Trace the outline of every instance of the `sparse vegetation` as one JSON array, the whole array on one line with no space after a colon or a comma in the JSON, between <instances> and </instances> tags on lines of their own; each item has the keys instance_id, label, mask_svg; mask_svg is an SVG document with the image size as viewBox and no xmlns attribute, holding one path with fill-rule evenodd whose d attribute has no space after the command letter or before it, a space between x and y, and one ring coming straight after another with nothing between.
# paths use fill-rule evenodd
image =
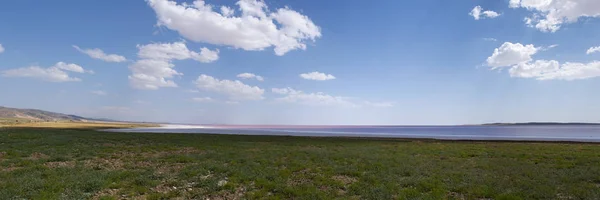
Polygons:
<instances>
[{"instance_id":1,"label":"sparse vegetation","mask_svg":"<svg viewBox=\"0 0 600 200\"><path fill-rule=\"evenodd\" d=\"M27 128L45 128L68 129L83 129L116 128L124 128L147 127L154 127L159 125L154 124L132 123L108 122L88 122L66 121L42 122L32 121L34 122L20 120L22 121L18 121L10 123L4 123L0 122L0 127L4 126L5 127L11 127L16 128L14 127Z\"/></svg>"},{"instance_id":2,"label":"sparse vegetation","mask_svg":"<svg viewBox=\"0 0 600 200\"><path fill-rule=\"evenodd\" d=\"M186 199L291 199L487 199L600 199L600 145L577 143L461 142L425 140L399 140L254 136L185 134L113 133L81 129L75 130L18 128L0 128L0 199L166 199L179 197Z\"/></svg>"}]
</instances>

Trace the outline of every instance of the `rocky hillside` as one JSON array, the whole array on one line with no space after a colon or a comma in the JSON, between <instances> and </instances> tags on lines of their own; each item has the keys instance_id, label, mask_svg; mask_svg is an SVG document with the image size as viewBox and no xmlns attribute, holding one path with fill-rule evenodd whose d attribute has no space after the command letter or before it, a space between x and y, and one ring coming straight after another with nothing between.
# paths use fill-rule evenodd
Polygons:
<instances>
[{"instance_id":1,"label":"rocky hillside","mask_svg":"<svg viewBox=\"0 0 600 200\"><path fill-rule=\"evenodd\" d=\"M21 109L4 107L0 106L0 119L19 119L37 121L87 121L87 119L79 116L50 112L41 110L31 109Z\"/></svg>"}]
</instances>

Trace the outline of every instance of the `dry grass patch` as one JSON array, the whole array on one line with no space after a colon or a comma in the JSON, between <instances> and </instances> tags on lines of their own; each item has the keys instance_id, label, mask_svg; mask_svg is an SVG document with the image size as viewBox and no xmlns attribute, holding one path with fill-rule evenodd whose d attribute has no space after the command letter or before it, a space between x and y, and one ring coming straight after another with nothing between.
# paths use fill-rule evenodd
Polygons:
<instances>
[{"instance_id":1,"label":"dry grass patch","mask_svg":"<svg viewBox=\"0 0 600 200\"><path fill-rule=\"evenodd\" d=\"M86 160L84 162L84 166L90 168L96 169L111 170L119 170L124 169L125 164L122 160L118 159L110 159L96 158L98 159Z\"/></svg>"},{"instance_id":2,"label":"dry grass patch","mask_svg":"<svg viewBox=\"0 0 600 200\"><path fill-rule=\"evenodd\" d=\"M32 153L27 159L34 160L44 159L48 159L50 157L47 155L42 153L36 152Z\"/></svg>"},{"instance_id":3,"label":"dry grass patch","mask_svg":"<svg viewBox=\"0 0 600 200\"><path fill-rule=\"evenodd\" d=\"M105 129L112 128L125 128L148 127L155 127L159 125L153 124L141 124L129 123L107 122L33 122L31 123L23 123L6 125L6 127L37 128L48 128L71 129L88 129L107 128Z\"/></svg>"},{"instance_id":4,"label":"dry grass patch","mask_svg":"<svg viewBox=\"0 0 600 200\"><path fill-rule=\"evenodd\" d=\"M177 173L181 170L186 166L184 163L173 163L171 164L165 164L153 165L155 168L155 173L158 174L168 174ZM154 164L153 162L152 164Z\"/></svg>"},{"instance_id":5,"label":"dry grass patch","mask_svg":"<svg viewBox=\"0 0 600 200\"><path fill-rule=\"evenodd\" d=\"M11 172L15 170L21 169L24 167L10 166L9 167L1 168L0 171L5 172Z\"/></svg>"},{"instance_id":6,"label":"dry grass patch","mask_svg":"<svg viewBox=\"0 0 600 200\"><path fill-rule=\"evenodd\" d=\"M99 191L94 194L91 199L96 200L102 199L104 197L112 197L116 199L126 199L124 198L119 198L118 194L120 190L121 189L111 189L107 188Z\"/></svg>"},{"instance_id":7,"label":"dry grass patch","mask_svg":"<svg viewBox=\"0 0 600 200\"><path fill-rule=\"evenodd\" d=\"M292 173L291 177L288 179L287 184L291 186L297 186L311 183L312 182L311 178L315 176L316 174L309 169L302 169L304 170L297 171Z\"/></svg>"},{"instance_id":8,"label":"dry grass patch","mask_svg":"<svg viewBox=\"0 0 600 200\"><path fill-rule=\"evenodd\" d=\"M337 175L332 177L333 180L343 183L346 186L350 185L358 181L356 178L350 176L342 175Z\"/></svg>"},{"instance_id":9,"label":"dry grass patch","mask_svg":"<svg viewBox=\"0 0 600 200\"><path fill-rule=\"evenodd\" d=\"M448 195L448 197L451 197L451 199L458 199L462 200L466 199L465 195L461 194L462 193L453 192L449 192Z\"/></svg>"},{"instance_id":10,"label":"dry grass patch","mask_svg":"<svg viewBox=\"0 0 600 200\"><path fill-rule=\"evenodd\" d=\"M76 163L75 161L58 161L56 162L48 162L44 163L45 166L49 168L71 168L75 167Z\"/></svg>"},{"instance_id":11,"label":"dry grass patch","mask_svg":"<svg viewBox=\"0 0 600 200\"><path fill-rule=\"evenodd\" d=\"M233 191L228 191L230 190L220 192L220 193L216 195L212 195L207 198L207 199L216 200L232 200L245 199L243 198L247 191L248 190L244 187L238 187Z\"/></svg>"}]
</instances>

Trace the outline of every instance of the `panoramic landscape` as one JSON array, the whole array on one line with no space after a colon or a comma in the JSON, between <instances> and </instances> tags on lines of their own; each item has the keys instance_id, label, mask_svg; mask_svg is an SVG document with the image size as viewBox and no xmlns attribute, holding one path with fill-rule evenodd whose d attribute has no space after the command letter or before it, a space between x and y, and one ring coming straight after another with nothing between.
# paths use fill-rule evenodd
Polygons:
<instances>
[{"instance_id":1,"label":"panoramic landscape","mask_svg":"<svg viewBox=\"0 0 600 200\"><path fill-rule=\"evenodd\" d=\"M102 1L9 1L0 3L0 115L0 199L405 199L600 199L600 95L597 91L600 80L600 0L399 1L376 1L168 0Z\"/></svg>"}]
</instances>

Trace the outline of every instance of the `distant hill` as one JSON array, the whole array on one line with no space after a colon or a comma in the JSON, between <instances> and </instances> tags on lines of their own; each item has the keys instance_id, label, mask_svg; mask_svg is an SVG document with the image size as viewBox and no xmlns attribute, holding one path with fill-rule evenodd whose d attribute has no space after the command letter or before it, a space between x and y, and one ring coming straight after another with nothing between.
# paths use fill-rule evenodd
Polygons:
<instances>
[{"instance_id":1,"label":"distant hill","mask_svg":"<svg viewBox=\"0 0 600 200\"><path fill-rule=\"evenodd\" d=\"M521 126L525 126L532 125L530 126L539 125L600 125L600 123L591 123L571 122L565 122L567 123L559 122L527 122L525 123L491 123L483 124L481 125L496 126L513 126L517 125Z\"/></svg>"},{"instance_id":2,"label":"distant hill","mask_svg":"<svg viewBox=\"0 0 600 200\"><path fill-rule=\"evenodd\" d=\"M52 112L34 109L21 109L4 107L0 106L0 118L9 119L19 119L37 121L88 121L90 120L83 117L78 116Z\"/></svg>"}]
</instances>

